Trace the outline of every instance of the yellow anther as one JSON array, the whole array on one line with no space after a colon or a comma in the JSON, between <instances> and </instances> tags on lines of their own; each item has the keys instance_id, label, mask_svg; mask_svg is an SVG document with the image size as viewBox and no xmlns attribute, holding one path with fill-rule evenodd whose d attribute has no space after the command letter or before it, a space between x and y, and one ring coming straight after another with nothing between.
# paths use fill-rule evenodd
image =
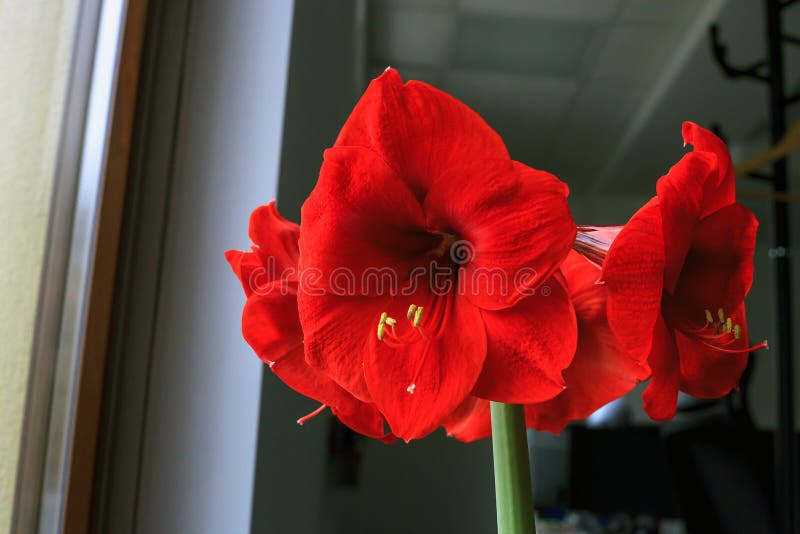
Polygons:
<instances>
[{"instance_id":1,"label":"yellow anther","mask_svg":"<svg viewBox=\"0 0 800 534\"><path fill-rule=\"evenodd\" d=\"M710 310L706 309L705 311L705 315L707 323L712 323L714 322L713 317Z\"/></svg>"},{"instance_id":2,"label":"yellow anther","mask_svg":"<svg viewBox=\"0 0 800 534\"><path fill-rule=\"evenodd\" d=\"M380 317L379 323L377 329L377 336L379 340L383 340L385 333L385 327L389 318L387 312L383 312Z\"/></svg>"},{"instance_id":3,"label":"yellow anther","mask_svg":"<svg viewBox=\"0 0 800 534\"><path fill-rule=\"evenodd\" d=\"M394 326L396 325L396 321L395 319L391 317L387 317L384 323L390 326Z\"/></svg>"},{"instance_id":4,"label":"yellow anther","mask_svg":"<svg viewBox=\"0 0 800 534\"><path fill-rule=\"evenodd\" d=\"M411 304L408 309L407 314L407 319L410 320L413 318L417 307L415 304Z\"/></svg>"},{"instance_id":5,"label":"yellow anther","mask_svg":"<svg viewBox=\"0 0 800 534\"><path fill-rule=\"evenodd\" d=\"M421 323L422 315L424 308L421 306L416 308L413 319L413 326L415 327L419 327Z\"/></svg>"},{"instance_id":6,"label":"yellow anther","mask_svg":"<svg viewBox=\"0 0 800 534\"><path fill-rule=\"evenodd\" d=\"M725 317L724 312L722 308L719 308L717 312L719 319L720 323L724 323L725 321Z\"/></svg>"},{"instance_id":7,"label":"yellow anther","mask_svg":"<svg viewBox=\"0 0 800 534\"><path fill-rule=\"evenodd\" d=\"M741 328L739 324L733 326L733 333L736 340L740 339L741 335Z\"/></svg>"},{"instance_id":8,"label":"yellow anther","mask_svg":"<svg viewBox=\"0 0 800 534\"><path fill-rule=\"evenodd\" d=\"M732 324L732 320L729 316L726 320L725 325L725 330L727 333L731 333L732 331L733 326Z\"/></svg>"}]
</instances>

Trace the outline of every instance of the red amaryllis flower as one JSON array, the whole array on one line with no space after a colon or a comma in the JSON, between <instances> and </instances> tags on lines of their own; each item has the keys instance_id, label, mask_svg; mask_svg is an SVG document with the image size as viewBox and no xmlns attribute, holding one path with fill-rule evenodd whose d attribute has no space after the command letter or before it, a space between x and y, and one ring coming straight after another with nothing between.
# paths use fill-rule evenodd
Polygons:
<instances>
[{"instance_id":1,"label":"red amaryllis flower","mask_svg":"<svg viewBox=\"0 0 800 534\"><path fill-rule=\"evenodd\" d=\"M574 312L557 268L570 249L575 230L566 202L568 187L553 176L512 161L501 139L480 117L456 99L422 82L403 83L396 71L390 69L373 81L345 124L333 148L326 151L318 183L302 209L300 245L301 287L298 300L308 363L327 374L361 400L377 404L395 434L409 441L433 431L470 394L506 402L533 402L551 398L564 388L561 373L573 357L576 340ZM547 299L527 298L546 281L553 294Z\"/></svg>"},{"instance_id":2,"label":"red amaryllis flower","mask_svg":"<svg viewBox=\"0 0 800 534\"><path fill-rule=\"evenodd\" d=\"M303 338L297 311L298 279L297 275L299 227L281 217L274 203L254 209L250 219L250 237L255 245L250 252L231 250L226 253L226 257L244 289L247 300L243 310L242 321L243 336L256 353L282 381L295 390L322 403L321 408L298 420L300 424L322 411L327 406L345 424L358 432L390 442L395 438L384 431L384 419L373 404L360 401L322 373L306 364L304 357Z\"/></svg>"},{"instance_id":3,"label":"red amaryllis flower","mask_svg":"<svg viewBox=\"0 0 800 534\"><path fill-rule=\"evenodd\" d=\"M685 155L657 184L657 196L637 212L622 229L581 228L575 246L603 263L602 276L608 295L608 317L611 328L623 346L635 356L647 354L653 376L644 394L645 410L656 421L674 417L679 390L701 398L718 398L737 387L750 351L765 347L766 342L748 348L744 299L751 285L757 222L750 210L735 202L733 166L727 149L722 141L710 132L689 121L683 125L684 142L693 145L694 151Z\"/></svg>"},{"instance_id":4,"label":"red amaryllis flower","mask_svg":"<svg viewBox=\"0 0 800 534\"><path fill-rule=\"evenodd\" d=\"M571 421L584 419L601 407L627 393L639 382L650 376L650 370L643 358L637 359L620 347L608 324L606 313L606 289L597 283L600 273L599 267L573 250L561 266L576 313L578 330L578 342L575 357L563 374L567 386L562 393L550 400L525 406L527 427L559 434ZM444 424L449 435L463 441L471 441L491 436L489 401L471 396Z\"/></svg>"}]
</instances>

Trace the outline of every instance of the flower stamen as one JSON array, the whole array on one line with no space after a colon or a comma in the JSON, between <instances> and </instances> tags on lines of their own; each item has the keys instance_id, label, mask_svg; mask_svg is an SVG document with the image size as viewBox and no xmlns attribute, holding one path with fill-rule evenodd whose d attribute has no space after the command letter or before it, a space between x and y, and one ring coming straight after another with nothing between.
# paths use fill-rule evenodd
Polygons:
<instances>
[{"instance_id":1,"label":"flower stamen","mask_svg":"<svg viewBox=\"0 0 800 534\"><path fill-rule=\"evenodd\" d=\"M383 312L380 317L379 323L377 329L377 338L383 341L385 334L386 321L388 317L388 312Z\"/></svg>"},{"instance_id":2,"label":"flower stamen","mask_svg":"<svg viewBox=\"0 0 800 534\"><path fill-rule=\"evenodd\" d=\"M412 323L414 327L419 327L421 323L422 315L424 308L420 306L416 308L413 319Z\"/></svg>"},{"instance_id":3,"label":"flower stamen","mask_svg":"<svg viewBox=\"0 0 800 534\"><path fill-rule=\"evenodd\" d=\"M723 308L718 308L717 313L718 320L715 321L712 312L708 309L704 310L705 319L705 323L702 327L693 329L680 328L684 334L717 351L725 353L737 354L745 352L752 352L764 348L768 348L766 340L752 347L734 348L728 347L742 338L742 325L733 323L733 318L725 315Z\"/></svg>"},{"instance_id":4,"label":"flower stamen","mask_svg":"<svg viewBox=\"0 0 800 534\"><path fill-rule=\"evenodd\" d=\"M384 341L388 332L394 342L401 343L400 337L395 333L394 328L397 324L397 320L387 314L389 312L382 312L379 321L377 328L377 336L379 340ZM417 334L427 338L421 328L421 323L424 307L411 304L409 307L406 315L408 319L416 329Z\"/></svg>"},{"instance_id":5,"label":"flower stamen","mask_svg":"<svg viewBox=\"0 0 800 534\"><path fill-rule=\"evenodd\" d=\"M387 312L383 312L380 317L379 322L377 329L377 336L379 340L383 340L386 332L386 326L393 327L397 324L396 319L389 316Z\"/></svg>"},{"instance_id":6,"label":"flower stamen","mask_svg":"<svg viewBox=\"0 0 800 534\"><path fill-rule=\"evenodd\" d=\"M322 405L310 413L300 418L296 421L298 425L302 426L304 423L320 414L328 407L326 404L322 404Z\"/></svg>"},{"instance_id":7,"label":"flower stamen","mask_svg":"<svg viewBox=\"0 0 800 534\"><path fill-rule=\"evenodd\" d=\"M396 328L398 322L387 314L389 312L382 312L377 325L377 338L391 348L398 348L423 341L415 354L410 354L416 360L409 385L405 388L405 392L410 395L415 394L418 380L428 354L431 350L432 343L447 329L446 322L452 302L452 294L437 297L430 306L430 310L425 315L425 306L410 303L405 316L414 328ZM426 318L425 326L422 325L423 314Z\"/></svg>"}]
</instances>

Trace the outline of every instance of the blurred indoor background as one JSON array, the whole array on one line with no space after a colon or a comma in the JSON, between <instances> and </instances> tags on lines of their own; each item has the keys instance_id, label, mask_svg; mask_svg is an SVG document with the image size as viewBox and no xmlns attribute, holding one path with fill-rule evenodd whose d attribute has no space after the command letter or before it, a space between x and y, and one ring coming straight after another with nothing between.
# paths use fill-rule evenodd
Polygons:
<instances>
[{"instance_id":1,"label":"blurred indoor background","mask_svg":"<svg viewBox=\"0 0 800 534\"><path fill-rule=\"evenodd\" d=\"M166 2L42 0L34 8L0 6L6 79L1 110L15 128L2 135L2 312L9 318L3 331L0 455L0 531L40 532L178 533L483 533L496 531L490 440L464 445L439 433L417 442L386 445L358 437L324 416L298 427L294 421L316 406L281 384L255 357L240 336L241 291L222 256L225 249L249 247L246 230L250 210L275 198L286 217L299 222L299 208L315 183L322 157L370 79L392 65L404 78L427 81L464 101L500 133L514 159L555 174L571 186L570 205L577 224L622 224L654 194L655 181L682 155L681 122L691 120L720 133L738 163L771 147L771 108L766 83L726 76L713 54L710 27L716 23L731 65L752 65L767 56L766 0L177 0ZM529 432L536 501L541 517L580 526L562 532L764 533L781 532L772 435L779 428L778 327L774 201L769 183L743 175L737 184L739 198L760 220L754 285L747 300L751 338L769 340L773 350L755 353L739 392L717 402L682 399L677 419L656 427L641 410L641 388L557 436ZM783 47L787 95L800 89L800 3L781 9L783 29L796 39ZM797 195L789 198L790 258L800 238ZM791 264L795 332L800 298L796 253ZM800 158L789 157L789 191L798 191ZM788 126L800 119L800 104L785 110ZM32 258L14 253L32 243ZM800 379L795 339L794 383Z\"/></svg>"}]
</instances>

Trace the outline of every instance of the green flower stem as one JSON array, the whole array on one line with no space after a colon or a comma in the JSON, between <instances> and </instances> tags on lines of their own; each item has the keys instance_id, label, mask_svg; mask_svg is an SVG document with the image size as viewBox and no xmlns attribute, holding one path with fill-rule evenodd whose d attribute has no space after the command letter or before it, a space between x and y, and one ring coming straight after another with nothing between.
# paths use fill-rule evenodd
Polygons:
<instances>
[{"instance_id":1,"label":"green flower stem","mask_svg":"<svg viewBox=\"0 0 800 534\"><path fill-rule=\"evenodd\" d=\"M491 415L498 534L530 534L536 532L531 482L530 468L524 411L524 406L519 405L491 402Z\"/></svg>"}]
</instances>

